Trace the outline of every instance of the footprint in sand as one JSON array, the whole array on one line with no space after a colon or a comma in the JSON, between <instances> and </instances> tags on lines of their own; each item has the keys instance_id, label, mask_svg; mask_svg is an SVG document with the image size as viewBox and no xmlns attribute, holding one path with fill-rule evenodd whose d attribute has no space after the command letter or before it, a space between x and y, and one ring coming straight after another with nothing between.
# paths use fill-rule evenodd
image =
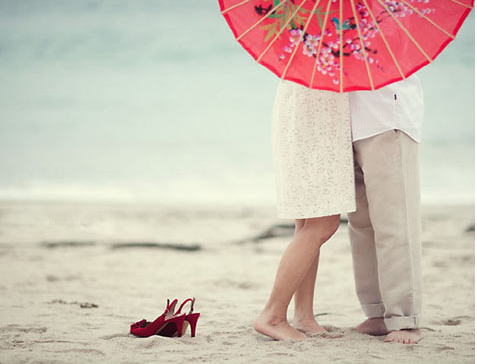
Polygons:
<instances>
[{"instance_id":1,"label":"footprint in sand","mask_svg":"<svg viewBox=\"0 0 477 364\"><path fill-rule=\"evenodd\" d=\"M451 350L455 350L455 348L454 347L446 346L441 346L434 349L437 352L447 351Z\"/></svg>"},{"instance_id":2,"label":"footprint in sand","mask_svg":"<svg viewBox=\"0 0 477 364\"><path fill-rule=\"evenodd\" d=\"M104 356L106 355L102 351L95 349L67 349L69 350L64 350L56 351L56 353L70 353L74 352L86 354L98 354Z\"/></svg>"},{"instance_id":3,"label":"footprint in sand","mask_svg":"<svg viewBox=\"0 0 477 364\"><path fill-rule=\"evenodd\" d=\"M463 322L459 319L453 318L455 319L448 319L443 322L445 324L443 325L454 326L459 325Z\"/></svg>"},{"instance_id":4,"label":"footprint in sand","mask_svg":"<svg viewBox=\"0 0 477 364\"><path fill-rule=\"evenodd\" d=\"M99 337L101 339L106 340L110 340L116 338L123 337L127 337L131 336L127 333L119 333L117 334L107 335Z\"/></svg>"},{"instance_id":5,"label":"footprint in sand","mask_svg":"<svg viewBox=\"0 0 477 364\"><path fill-rule=\"evenodd\" d=\"M463 315L462 316L458 316L453 318L446 319L441 322L445 325L452 326L456 326L462 324L462 322L466 320L471 319L471 317Z\"/></svg>"},{"instance_id":6,"label":"footprint in sand","mask_svg":"<svg viewBox=\"0 0 477 364\"><path fill-rule=\"evenodd\" d=\"M0 328L0 331L15 331L29 333L31 332L36 333L44 333L47 331L47 327L24 327L17 325L11 324L13 325L9 325Z\"/></svg>"},{"instance_id":7,"label":"footprint in sand","mask_svg":"<svg viewBox=\"0 0 477 364\"><path fill-rule=\"evenodd\" d=\"M81 309L82 308L98 308L98 305L93 303L85 302L76 302L78 301L71 302L67 302L61 299L56 299L46 303L51 304L64 304L79 305Z\"/></svg>"}]
</instances>

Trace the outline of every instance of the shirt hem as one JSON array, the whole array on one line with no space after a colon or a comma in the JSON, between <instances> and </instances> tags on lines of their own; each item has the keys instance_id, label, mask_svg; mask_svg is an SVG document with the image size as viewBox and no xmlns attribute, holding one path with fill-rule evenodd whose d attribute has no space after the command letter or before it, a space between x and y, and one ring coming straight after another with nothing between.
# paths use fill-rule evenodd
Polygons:
<instances>
[{"instance_id":1,"label":"shirt hem","mask_svg":"<svg viewBox=\"0 0 477 364\"><path fill-rule=\"evenodd\" d=\"M391 127L389 128L384 130L376 131L376 132L357 137L352 140L353 142L373 137L377 135L382 134L386 132L394 129L399 130L405 133L406 134L417 143L421 143L421 138L413 135L414 133L399 127Z\"/></svg>"}]
</instances>

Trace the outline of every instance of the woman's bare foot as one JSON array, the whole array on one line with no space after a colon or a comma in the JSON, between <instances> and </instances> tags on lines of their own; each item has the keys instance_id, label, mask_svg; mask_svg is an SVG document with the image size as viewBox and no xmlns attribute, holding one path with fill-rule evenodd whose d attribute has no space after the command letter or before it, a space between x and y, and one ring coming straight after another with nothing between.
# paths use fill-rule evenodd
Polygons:
<instances>
[{"instance_id":1,"label":"woman's bare foot","mask_svg":"<svg viewBox=\"0 0 477 364\"><path fill-rule=\"evenodd\" d=\"M306 334L317 334L324 337L329 338L340 338L344 335L335 333L331 333L322 326L318 324L318 323L314 318L310 319L306 319L302 320L295 318L292 323L295 328L300 331Z\"/></svg>"},{"instance_id":2,"label":"woman's bare foot","mask_svg":"<svg viewBox=\"0 0 477 364\"><path fill-rule=\"evenodd\" d=\"M295 318L292 323L295 328L300 331L304 333L308 333L327 334L328 332L325 328L318 324L314 318L308 319L299 319Z\"/></svg>"},{"instance_id":3,"label":"woman's bare foot","mask_svg":"<svg viewBox=\"0 0 477 364\"><path fill-rule=\"evenodd\" d=\"M377 336L387 335L389 332L386 327L384 323L384 319L379 317L377 318L369 318L356 327L356 330L361 333L364 334L370 335Z\"/></svg>"},{"instance_id":4,"label":"woman's bare foot","mask_svg":"<svg viewBox=\"0 0 477 364\"><path fill-rule=\"evenodd\" d=\"M418 329L402 329L404 330L392 331L387 335L387 336L384 341L387 342L393 342L405 344L417 344L422 338L423 337L421 331Z\"/></svg>"},{"instance_id":5,"label":"woman's bare foot","mask_svg":"<svg viewBox=\"0 0 477 364\"><path fill-rule=\"evenodd\" d=\"M268 315L263 311L259 316L254 323L254 329L258 332L262 334L270 337L275 340L284 340L288 339L297 340L302 340L308 337L291 326L289 324L286 320L274 318Z\"/></svg>"}]
</instances>

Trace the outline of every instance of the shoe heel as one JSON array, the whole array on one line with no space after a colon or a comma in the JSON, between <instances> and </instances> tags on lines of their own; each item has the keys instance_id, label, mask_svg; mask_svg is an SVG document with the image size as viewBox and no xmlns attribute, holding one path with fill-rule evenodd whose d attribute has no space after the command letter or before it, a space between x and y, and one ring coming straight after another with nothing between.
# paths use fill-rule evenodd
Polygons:
<instances>
[{"instance_id":1,"label":"shoe heel","mask_svg":"<svg viewBox=\"0 0 477 364\"><path fill-rule=\"evenodd\" d=\"M196 332L196 328L200 313L192 313L187 316L187 320L190 324L191 328L191 337L195 337Z\"/></svg>"}]
</instances>

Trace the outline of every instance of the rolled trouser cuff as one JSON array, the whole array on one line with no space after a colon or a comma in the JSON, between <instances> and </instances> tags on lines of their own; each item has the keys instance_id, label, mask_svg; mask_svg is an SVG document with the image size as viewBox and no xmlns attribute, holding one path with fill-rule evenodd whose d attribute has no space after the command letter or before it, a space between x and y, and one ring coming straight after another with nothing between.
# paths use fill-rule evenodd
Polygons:
<instances>
[{"instance_id":1,"label":"rolled trouser cuff","mask_svg":"<svg viewBox=\"0 0 477 364\"><path fill-rule=\"evenodd\" d=\"M386 328L390 331L396 331L406 329L418 329L420 326L420 322L421 320L419 316L407 316L403 317L396 317L384 318L384 322L386 326Z\"/></svg>"},{"instance_id":2,"label":"rolled trouser cuff","mask_svg":"<svg viewBox=\"0 0 477 364\"><path fill-rule=\"evenodd\" d=\"M382 303L378 303L376 304L362 304L362 307L365 314L368 318L373 318L382 317L384 316L385 308L383 304Z\"/></svg>"}]
</instances>

